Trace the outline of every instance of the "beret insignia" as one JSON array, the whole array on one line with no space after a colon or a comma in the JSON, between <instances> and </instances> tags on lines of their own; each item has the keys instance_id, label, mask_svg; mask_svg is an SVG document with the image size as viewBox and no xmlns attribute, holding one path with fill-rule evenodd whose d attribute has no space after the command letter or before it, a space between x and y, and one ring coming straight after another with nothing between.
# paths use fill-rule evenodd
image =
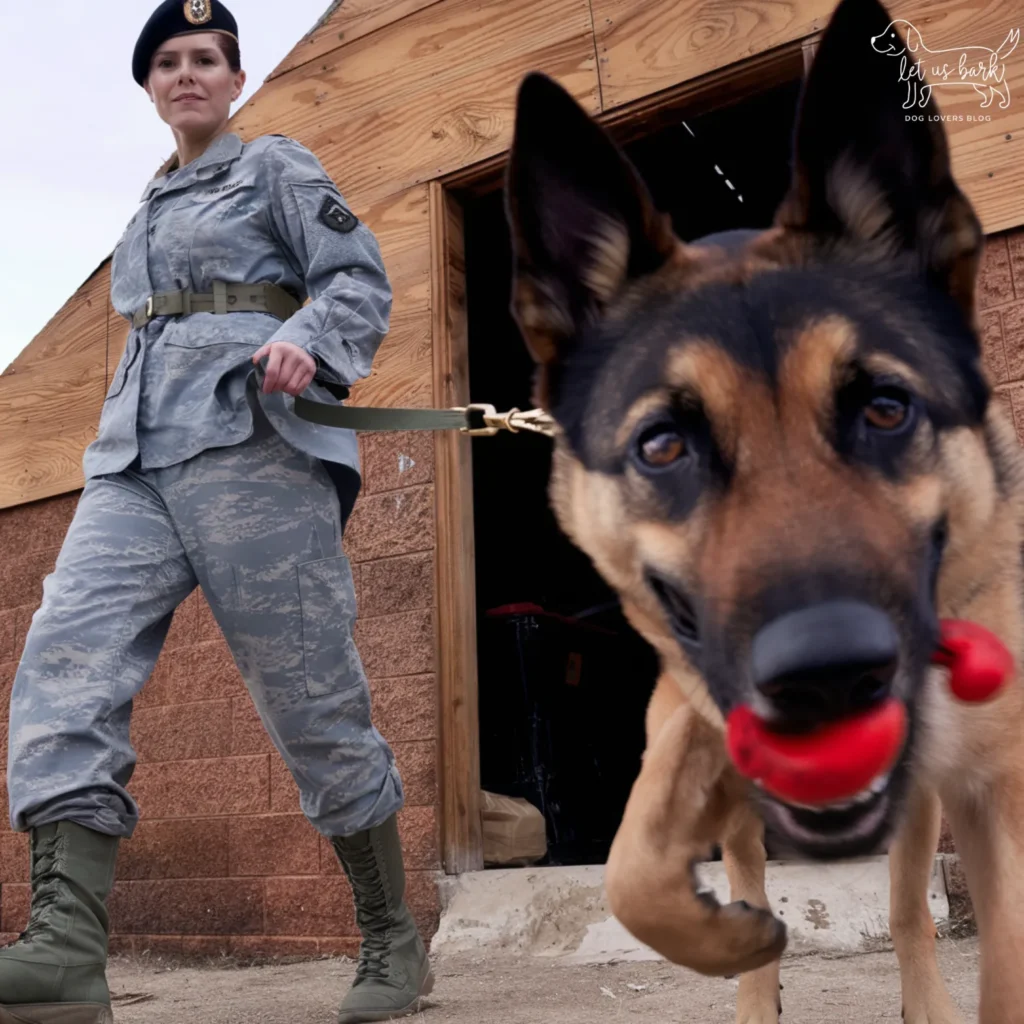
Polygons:
<instances>
[{"instance_id":1,"label":"beret insignia","mask_svg":"<svg viewBox=\"0 0 1024 1024\"><path fill-rule=\"evenodd\" d=\"M213 16L212 5L212 0L185 0L184 7L184 15L188 22L193 25L200 25L205 24L211 20Z\"/></svg>"}]
</instances>

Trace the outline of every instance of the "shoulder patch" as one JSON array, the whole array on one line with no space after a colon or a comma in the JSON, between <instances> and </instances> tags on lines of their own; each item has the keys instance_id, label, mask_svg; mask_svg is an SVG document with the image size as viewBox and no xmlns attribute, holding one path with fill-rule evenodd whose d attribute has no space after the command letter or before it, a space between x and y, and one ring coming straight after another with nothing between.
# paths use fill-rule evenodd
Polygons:
<instances>
[{"instance_id":1,"label":"shoulder patch","mask_svg":"<svg viewBox=\"0 0 1024 1024\"><path fill-rule=\"evenodd\" d=\"M359 223L358 219L337 199L331 196L326 196L320 209L319 218L326 226L340 233L347 233L352 231Z\"/></svg>"}]
</instances>

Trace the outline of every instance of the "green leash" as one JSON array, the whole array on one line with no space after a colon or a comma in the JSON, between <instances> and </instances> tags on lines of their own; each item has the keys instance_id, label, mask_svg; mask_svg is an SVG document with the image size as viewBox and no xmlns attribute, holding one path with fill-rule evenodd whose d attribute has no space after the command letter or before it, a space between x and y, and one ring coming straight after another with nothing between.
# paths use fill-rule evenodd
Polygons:
<instances>
[{"instance_id":1,"label":"green leash","mask_svg":"<svg viewBox=\"0 0 1024 1024\"><path fill-rule=\"evenodd\" d=\"M501 431L538 433L550 437L554 437L555 427L553 419L541 409L521 411L517 408L500 414L493 405L477 403L445 410L436 409L347 406L341 403L349 396L349 388L315 376L315 381L339 400L337 405L310 399L300 395L294 398L294 411L299 418L320 425L363 432L420 430L427 431L457 430L470 436L493 436ZM256 366L258 386L262 388L264 374L262 366Z\"/></svg>"},{"instance_id":2,"label":"green leash","mask_svg":"<svg viewBox=\"0 0 1024 1024\"><path fill-rule=\"evenodd\" d=\"M472 426L467 411L457 409L447 410L401 408L381 408L335 405L309 399L300 395L294 398L294 411L300 418L319 425L363 431L420 430L467 430Z\"/></svg>"}]
</instances>

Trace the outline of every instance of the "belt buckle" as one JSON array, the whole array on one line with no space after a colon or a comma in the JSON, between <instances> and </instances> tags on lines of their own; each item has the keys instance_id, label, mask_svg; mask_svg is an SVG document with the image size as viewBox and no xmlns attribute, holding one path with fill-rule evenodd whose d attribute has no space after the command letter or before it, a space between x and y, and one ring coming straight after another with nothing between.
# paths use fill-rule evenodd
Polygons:
<instances>
[{"instance_id":1,"label":"belt buckle","mask_svg":"<svg viewBox=\"0 0 1024 1024\"><path fill-rule=\"evenodd\" d=\"M152 295L147 298L145 309L145 315L148 319L152 319L154 314L154 298Z\"/></svg>"}]
</instances>

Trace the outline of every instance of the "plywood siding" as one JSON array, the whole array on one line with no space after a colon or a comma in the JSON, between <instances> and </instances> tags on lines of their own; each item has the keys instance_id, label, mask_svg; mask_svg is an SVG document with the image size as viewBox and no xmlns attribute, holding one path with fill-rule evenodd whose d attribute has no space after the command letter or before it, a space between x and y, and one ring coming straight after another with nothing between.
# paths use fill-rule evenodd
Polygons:
<instances>
[{"instance_id":1,"label":"plywood siding","mask_svg":"<svg viewBox=\"0 0 1024 1024\"><path fill-rule=\"evenodd\" d=\"M376 356L370 376L353 388L351 404L417 407L430 406L432 399L431 365L430 232L428 185L422 185L377 203L362 213L363 219L377 237L394 294L389 333Z\"/></svg>"},{"instance_id":2,"label":"plywood siding","mask_svg":"<svg viewBox=\"0 0 1024 1024\"><path fill-rule=\"evenodd\" d=\"M99 269L60 310L32 346L25 350L0 377L0 508L72 491L82 486L81 454L95 436L106 388L107 342L109 330L109 267Z\"/></svg>"},{"instance_id":3,"label":"plywood siding","mask_svg":"<svg viewBox=\"0 0 1024 1024\"><path fill-rule=\"evenodd\" d=\"M299 66L325 56L335 49L443 0L339 0L317 26L300 41L267 79L275 78Z\"/></svg>"},{"instance_id":4,"label":"plywood siding","mask_svg":"<svg viewBox=\"0 0 1024 1024\"><path fill-rule=\"evenodd\" d=\"M343 47L326 58L271 80L236 117L235 128L247 139L270 132L286 132L308 146L338 173L338 184L355 206L364 208L382 198L502 152L511 141L516 89L524 73L541 68L563 83L591 113L600 110L589 0L450 0L424 9Z\"/></svg>"},{"instance_id":5,"label":"plywood siding","mask_svg":"<svg viewBox=\"0 0 1024 1024\"><path fill-rule=\"evenodd\" d=\"M445 868L450 874L483 869L482 821L480 815L480 769L476 630L475 562L472 451L470 439L455 432L436 432L434 439L436 463L436 577L438 693L441 723L439 780L443 826L442 854ZM433 363L434 401L443 408L469 402L468 327L466 299L464 227L462 207L448 197L440 183L431 184L433 315L434 358Z\"/></svg>"},{"instance_id":6,"label":"plywood siding","mask_svg":"<svg viewBox=\"0 0 1024 1024\"><path fill-rule=\"evenodd\" d=\"M824 27L834 7L834 0L784 0L775 3L762 0L591 0L604 107L607 111L810 34Z\"/></svg>"},{"instance_id":7,"label":"plywood siding","mask_svg":"<svg viewBox=\"0 0 1024 1024\"><path fill-rule=\"evenodd\" d=\"M613 121L654 105L666 89L677 95L700 77L758 54L762 61L825 27L834 0L490 0L347 0L335 5L235 118L233 127L247 138L274 131L298 138L319 155L357 213L378 233L396 291L391 330L369 380L355 389L354 400L364 404L426 405L431 393L428 205L426 183L489 160L499 162L512 137L515 90L526 71L541 69L564 83L588 111ZM0 379L0 508L79 488L80 459L97 426L103 395L123 348L128 328L108 308L109 268L100 268ZM982 113L972 90L939 88L936 95L947 120L956 176L978 210L987 234L1024 224L1024 46L1018 45L1006 66L1011 102L1005 111L995 105ZM891 10L923 31L928 47L999 45L1010 28L1024 27L1019 7L1000 0L891 0ZM992 115L989 121L965 120L981 113Z\"/></svg>"},{"instance_id":8,"label":"plywood siding","mask_svg":"<svg viewBox=\"0 0 1024 1024\"><path fill-rule=\"evenodd\" d=\"M731 64L809 36L825 27L835 5L833 0L786 0L782 2L701 0L592 0L604 111L609 112ZM1004 111L996 103L986 110L980 107L980 98L969 86L937 87L934 95L945 116L956 177L975 206L987 234L1024 223L1024 46L1018 45L1005 66L1012 101ZM889 0L892 16L907 19L920 31L931 50L971 46L999 47L1010 29L1024 27L1022 7L995 0ZM967 115L992 117L990 121L967 121ZM899 61L893 60L893 77L899 75Z\"/></svg>"},{"instance_id":9,"label":"plywood siding","mask_svg":"<svg viewBox=\"0 0 1024 1024\"><path fill-rule=\"evenodd\" d=\"M63 360L74 356L104 351L106 334L106 316L111 310L109 299L110 277L109 263L103 262L46 325L33 344L19 355L3 375L14 374L45 364L52 370Z\"/></svg>"},{"instance_id":10,"label":"plywood siding","mask_svg":"<svg viewBox=\"0 0 1024 1024\"><path fill-rule=\"evenodd\" d=\"M1018 44L1005 65L1010 101L1006 109L1000 109L998 97L988 108L982 108L980 96L969 86L936 86L932 93L944 118L950 142L954 174L978 212L985 232L990 235L1024 223L1024 45ZM967 2L960 0L924 3L919 0L893 0L893 14L910 20L921 32L928 47L933 50L972 46L987 46L997 50L1011 29L1024 29L1024 6L997 0ZM926 72L933 63L956 62L956 52L925 63Z\"/></svg>"}]
</instances>

